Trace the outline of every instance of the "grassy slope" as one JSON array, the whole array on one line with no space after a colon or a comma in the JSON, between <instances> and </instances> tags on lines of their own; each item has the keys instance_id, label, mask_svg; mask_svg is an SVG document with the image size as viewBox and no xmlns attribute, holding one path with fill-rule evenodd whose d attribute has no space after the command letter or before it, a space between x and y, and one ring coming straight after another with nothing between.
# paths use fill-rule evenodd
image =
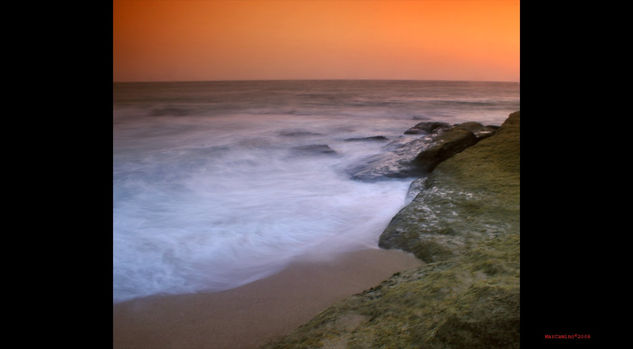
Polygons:
<instances>
[{"instance_id":1,"label":"grassy slope","mask_svg":"<svg viewBox=\"0 0 633 349\"><path fill-rule=\"evenodd\" d=\"M426 189L393 219L383 235L392 234L391 247L407 249L429 263L415 270L396 274L376 287L349 298L329 308L285 338L264 347L267 348L519 348L519 116L518 112L512 114L497 133L440 164L426 181ZM424 241L434 241L430 245Z\"/></svg>"}]
</instances>

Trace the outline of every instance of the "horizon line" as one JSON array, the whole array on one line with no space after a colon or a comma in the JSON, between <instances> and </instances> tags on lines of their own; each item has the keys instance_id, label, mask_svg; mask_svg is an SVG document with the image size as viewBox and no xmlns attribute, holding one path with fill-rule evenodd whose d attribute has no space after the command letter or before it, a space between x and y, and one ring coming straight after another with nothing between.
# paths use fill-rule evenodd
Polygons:
<instances>
[{"instance_id":1,"label":"horizon line","mask_svg":"<svg viewBox=\"0 0 633 349\"><path fill-rule=\"evenodd\" d=\"M239 79L195 80L127 80L113 81L113 83L175 83L222 82L253 82L257 81L261 82L266 81L416 81L439 82L486 82L509 83L520 83L520 81L504 80L456 80L434 79L386 79L362 78L356 79L342 78L320 79L299 78L297 79Z\"/></svg>"}]
</instances>

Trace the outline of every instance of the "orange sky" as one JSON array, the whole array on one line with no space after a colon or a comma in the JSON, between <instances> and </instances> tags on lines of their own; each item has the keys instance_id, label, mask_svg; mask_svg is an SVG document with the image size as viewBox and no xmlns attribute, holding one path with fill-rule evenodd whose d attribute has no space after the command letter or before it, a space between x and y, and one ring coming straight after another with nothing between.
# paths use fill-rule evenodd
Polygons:
<instances>
[{"instance_id":1,"label":"orange sky","mask_svg":"<svg viewBox=\"0 0 633 349\"><path fill-rule=\"evenodd\" d=\"M114 81L273 79L405 79L519 81L519 0L351 0L197 0L114 0Z\"/></svg>"}]
</instances>

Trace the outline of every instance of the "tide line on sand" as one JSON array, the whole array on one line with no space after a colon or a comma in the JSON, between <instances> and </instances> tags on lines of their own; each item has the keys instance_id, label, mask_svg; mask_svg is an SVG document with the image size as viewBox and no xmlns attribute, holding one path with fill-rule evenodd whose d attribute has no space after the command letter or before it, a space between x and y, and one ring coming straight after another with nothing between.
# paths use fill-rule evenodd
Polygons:
<instances>
[{"instance_id":1,"label":"tide line on sand","mask_svg":"<svg viewBox=\"0 0 633 349\"><path fill-rule=\"evenodd\" d=\"M237 288L220 292L146 297L114 304L114 348L255 348L274 338L287 334L334 303L378 284L394 273L419 266L423 263L411 254L396 250L368 249L342 253L332 259L323 261L297 262L276 274Z\"/></svg>"}]
</instances>

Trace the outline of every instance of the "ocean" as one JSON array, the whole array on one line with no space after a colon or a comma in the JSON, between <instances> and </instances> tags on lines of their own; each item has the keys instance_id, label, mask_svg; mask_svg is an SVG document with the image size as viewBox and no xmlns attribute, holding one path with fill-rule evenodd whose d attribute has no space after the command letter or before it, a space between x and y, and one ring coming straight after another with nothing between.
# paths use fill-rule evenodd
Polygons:
<instances>
[{"instance_id":1,"label":"ocean","mask_svg":"<svg viewBox=\"0 0 633 349\"><path fill-rule=\"evenodd\" d=\"M402 135L405 130L422 121L441 121L453 124L468 121L477 121L487 125L500 125L510 113L519 110L519 83L493 82L326 80L320 81L245 81L114 83L113 138L113 289L115 303L149 295L220 291L236 287L276 273L295 260L328 258L340 252L377 247L378 238L391 219L405 204L407 190L413 178L388 178L372 181L352 180L347 169L373 155L385 152L385 145L394 140L413 139L421 135ZM349 139L383 136L387 141Z\"/></svg>"}]
</instances>

